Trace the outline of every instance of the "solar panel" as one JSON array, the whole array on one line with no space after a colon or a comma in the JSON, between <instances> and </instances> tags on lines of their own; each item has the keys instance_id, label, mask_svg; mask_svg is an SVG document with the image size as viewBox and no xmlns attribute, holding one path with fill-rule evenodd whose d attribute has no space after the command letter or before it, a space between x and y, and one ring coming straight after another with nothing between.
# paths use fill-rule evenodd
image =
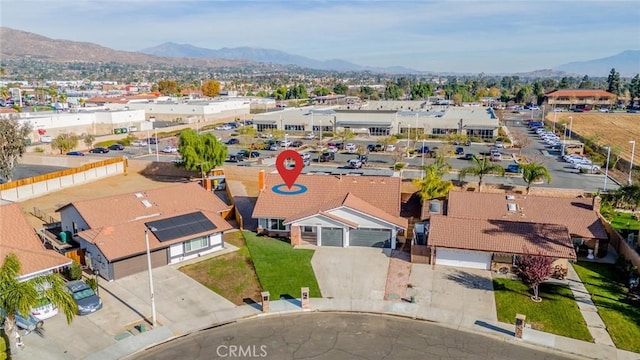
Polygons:
<instances>
[{"instance_id":1,"label":"solar panel","mask_svg":"<svg viewBox=\"0 0 640 360\"><path fill-rule=\"evenodd\" d=\"M144 223L160 242L168 241L213 230L215 230L216 226L200 212L195 212L165 219Z\"/></svg>"}]
</instances>

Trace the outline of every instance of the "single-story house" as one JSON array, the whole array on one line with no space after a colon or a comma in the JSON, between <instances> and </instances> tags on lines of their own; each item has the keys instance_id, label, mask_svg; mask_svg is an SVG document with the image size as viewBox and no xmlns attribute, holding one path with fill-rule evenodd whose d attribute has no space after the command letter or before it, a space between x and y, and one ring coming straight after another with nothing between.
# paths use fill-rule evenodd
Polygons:
<instances>
[{"instance_id":1,"label":"single-story house","mask_svg":"<svg viewBox=\"0 0 640 360\"><path fill-rule=\"evenodd\" d=\"M108 280L118 279L147 269L146 240L147 235L149 245L152 268L176 263L220 250L224 247L222 236L223 232L232 228L230 224L220 215L229 211L229 207L214 194L195 183L187 183L149 190L110 196L96 199L72 202L58 209L61 216L62 230L71 232L76 240L85 251L86 266L99 271L100 276Z\"/></svg>"},{"instance_id":2,"label":"single-story house","mask_svg":"<svg viewBox=\"0 0 640 360\"><path fill-rule=\"evenodd\" d=\"M539 255L553 257L556 261L555 265L567 267L567 260L575 260L579 250L586 249L595 256L602 257L606 255L609 241L608 236L599 216L600 198L566 198L525 195L450 191L444 214L431 214L428 223L427 245L431 248L431 263L445 265L497 270L515 262L518 255ZM430 206L426 201L424 206Z\"/></svg>"},{"instance_id":3,"label":"single-story house","mask_svg":"<svg viewBox=\"0 0 640 360\"><path fill-rule=\"evenodd\" d=\"M7 256L12 253L16 255L21 264L21 273L19 279L23 281L43 275L59 271L66 267L71 265L72 260L57 252L46 248L34 229L28 222L23 212L17 203L0 206L0 266Z\"/></svg>"},{"instance_id":4,"label":"single-story house","mask_svg":"<svg viewBox=\"0 0 640 360\"><path fill-rule=\"evenodd\" d=\"M407 220L400 217L400 201L401 181L400 177L306 174L299 175L292 190L296 190L299 185L306 187L306 191L296 195L283 194L282 191L274 192L273 188L281 185L283 181L277 173L266 174L260 171L260 191L252 217L258 219L258 232L273 236L290 237L292 245L309 244L320 246L331 246L344 247L355 246L378 247L395 249L398 234L404 232L408 226Z\"/></svg>"}]
</instances>

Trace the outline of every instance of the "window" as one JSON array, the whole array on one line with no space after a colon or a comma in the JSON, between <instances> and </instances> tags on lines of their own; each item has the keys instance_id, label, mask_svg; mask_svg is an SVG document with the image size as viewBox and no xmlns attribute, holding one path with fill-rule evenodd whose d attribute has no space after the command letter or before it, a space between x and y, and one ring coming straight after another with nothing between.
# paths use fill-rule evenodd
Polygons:
<instances>
[{"instance_id":1,"label":"window","mask_svg":"<svg viewBox=\"0 0 640 360\"><path fill-rule=\"evenodd\" d=\"M74 222L72 222L73 235L74 234L75 236L78 232L78 228L76 223Z\"/></svg>"},{"instance_id":2,"label":"window","mask_svg":"<svg viewBox=\"0 0 640 360\"><path fill-rule=\"evenodd\" d=\"M284 127L286 131L304 131L305 129L304 125L285 125Z\"/></svg>"},{"instance_id":3,"label":"window","mask_svg":"<svg viewBox=\"0 0 640 360\"><path fill-rule=\"evenodd\" d=\"M277 125L273 124L257 124L257 131L260 132L265 131L263 130L277 129Z\"/></svg>"},{"instance_id":4,"label":"window","mask_svg":"<svg viewBox=\"0 0 640 360\"><path fill-rule=\"evenodd\" d=\"M333 131L333 127L331 126L322 126L322 132L329 132ZM316 132L320 131L320 126L318 125L314 125L313 127L313 131Z\"/></svg>"},{"instance_id":5,"label":"window","mask_svg":"<svg viewBox=\"0 0 640 360\"><path fill-rule=\"evenodd\" d=\"M267 228L270 230L278 230L282 231L287 230L286 226L283 223L283 219L267 219Z\"/></svg>"},{"instance_id":6,"label":"window","mask_svg":"<svg viewBox=\"0 0 640 360\"><path fill-rule=\"evenodd\" d=\"M451 133L457 133L457 130L455 129L436 128L435 128L432 130L432 134L435 135L445 135Z\"/></svg>"},{"instance_id":7,"label":"window","mask_svg":"<svg viewBox=\"0 0 640 360\"><path fill-rule=\"evenodd\" d=\"M196 251L207 247L208 245L208 237L204 237L198 238L187 241L184 244L184 252L186 253Z\"/></svg>"},{"instance_id":8,"label":"window","mask_svg":"<svg viewBox=\"0 0 640 360\"><path fill-rule=\"evenodd\" d=\"M390 128L386 127L368 127L370 135L375 136L389 136L390 134Z\"/></svg>"}]
</instances>

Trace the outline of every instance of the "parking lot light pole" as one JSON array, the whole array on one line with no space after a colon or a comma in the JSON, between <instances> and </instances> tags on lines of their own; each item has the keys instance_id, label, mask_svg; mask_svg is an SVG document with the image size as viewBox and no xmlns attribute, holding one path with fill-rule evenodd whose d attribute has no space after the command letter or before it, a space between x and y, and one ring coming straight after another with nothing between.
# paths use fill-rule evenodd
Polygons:
<instances>
[{"instance_id":1,"label":"parking lot light pole","mask_svg":"<svg viewBox=\"0 0 640 360\"><path fill-rule=\"evenodd\" d=\"M636 141L634 140L629 141L630 144L632 144L632 148L631 155L628 180L628 185L631 185L632 183L632 178L633 166L635 147Z\"/></svg>"},{"instance_id":2,"label":"parking lot light pole","mask_svg":"<svg viewBox=\"0 0 640 360\"><path fill-rule=\"evenodd\" d=\"M156 319L156 315L155 302L153 284L152 271L150 251L148 233L148 229L145 229L145 238L147 258L148 271L149 283L150 295L152 315L152 327L155 328L157 323ZM151 228L152 232L156 228Z\"/></svg>"},{"instance_id":3,"label":"parking lot light pole","mask_svg":"<svg viewBox=\"0 0 640 360\"><path fill-rule=\"evenodd\" d=\"M155 135L156 145L155 143L156 151L156 161L159 162L159 147L158 136L158 132L156 131Z\"/></svg>"},{"instance_id":4,"label":"parking lot light pole","mask_svg":"<svg viewBox=\"0 0 640 360\"><path fill-rule=\"evenodd\" d=\"M603 192L606 192L607 188L608 172L610 156L611 148L610 146L606 146L608 147L604 147L608 150L607 153L607 157L605 171L605 175L603 187Z\"/></svg>"},{"instance_id":5,"label":"parking lot light pole","mask_svg":"<svg viewBox=\"0 0 640 360\"><path fill-rule=\"evenodd\" d=\"M562 151L562 155L565 155L565 150L564 152L566 145L566 139L567 125L568 124L564 123L562 124L564 128L563 131L563 142Z\"/></svg>"},{"instance_id":6,"label":"parking lot light pole","mask_svg":"<svg viewBox=\"0 0 640 360\"><path fill-rule=\"evenodd\" d=\"M570 121L569 130L569 136L571 140L572 138L572 127L573 117L571 116L569 117Z\"/></svg>"},{"instance_id":7,"label":"parking lot light pole","mask_svg":"<svg viewBox=\"0 0 640 360\"><path fill-rule=\"evenodd\" d=\"M149 156L152 153L151 148L151 141L150 132L151 131L147 130L147 136L148 152Z\"/></svg>"}]
</instances>

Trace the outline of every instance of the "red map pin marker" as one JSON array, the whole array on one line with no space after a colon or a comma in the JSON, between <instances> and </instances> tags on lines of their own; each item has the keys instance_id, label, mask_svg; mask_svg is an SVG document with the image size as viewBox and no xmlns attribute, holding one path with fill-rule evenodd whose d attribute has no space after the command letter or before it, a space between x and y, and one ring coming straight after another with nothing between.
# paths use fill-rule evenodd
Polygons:
<instances>
[{"instance_id":1,"label":"red map pin marker","mask_svg":"<svg viewBox=\"0 0 640 360\"><path fill-rule=\"evenodd\" d=\"M280 176L289 189L294 185L296 180L300 174L304 166L303 160L301 156L297 151L293 150L285 150L279 154L276 160L276 167ZM292 168L287 168L284 162L288 159L292 159L295 163L295 166Z\"/></svg>"}]
</instances>

